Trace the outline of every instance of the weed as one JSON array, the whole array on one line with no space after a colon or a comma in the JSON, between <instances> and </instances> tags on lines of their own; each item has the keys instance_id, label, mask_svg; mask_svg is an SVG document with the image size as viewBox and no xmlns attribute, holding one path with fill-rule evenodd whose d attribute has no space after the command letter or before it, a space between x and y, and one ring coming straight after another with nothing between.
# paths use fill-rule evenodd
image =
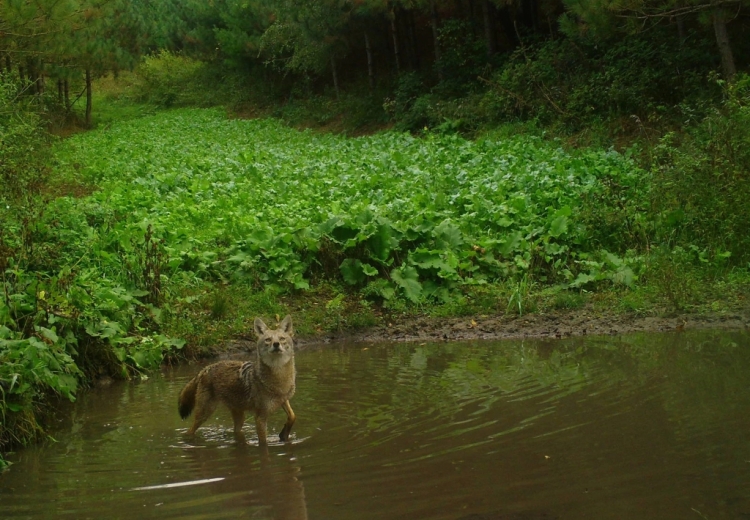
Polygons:
<instances>
[{"instance_id":1,"label":"weed","mask_svg":"<svg viewBox=\"0 0 750 520\"><path fill-rule=\"evenodd\" d=\"M649 307L648 303L643 294L639 292L628 291L619 298L618 305L619 309L625 312L640 313Z\"/></svg>"},{"instance_id":2,"label":"weed","mask_svg":"<svg viewBox=\"0 0 750 520\"><path fill-rule=\"evenodd\" d=\"M532 312L536 309L536 303L534 299L530 297L533 289L534 283L525 274L522 279L511 284L506 312L517 312L520 317L525 312L527 313Z\"/></svg>"},{"instance_id":3,"label":"weed","mask_svg":"<svg viewBox=\"0 0 750 520\"><path fill-rule=\"evenodd\" d=\"M326 313L325 324L326 328L330 330L340 331L342 329L343 321L343 312L345 305L345 294L338 294L328 301L325 306Z\"/></svg>"},{"instance_id":4,"label":"weed","mask_svg":"<svg viewBox=\"0 0 750 520\"><path fill-rule=\"evenodd\" d=\"M556 293L550 305L555 309L579 309L585 306L586 302L586 297L581 292L563 291Z\"/></svg>"},{"instance_id":5,"label":"weed","mask_svg":"<svg viewBox=\"0 0 750 520\"><path fill-rule=\"evenodd\" d=\"M692 270L683 255L683 251L679 249L673 252L664 251L655 255L649 268L649 277L656 289L658 296L666 300L673 309L679 311L685 310L688 304L693 300L694 284L692 278Z\"/></svg>"},{"instance_id":6,"label":"weed","mask_svg":"<svg viewBox=\"0 0 750 520\"><path fill-rule=\"evenodd\" d=\"M231 309L230 299L224 292L218 291L213 294L210 300L210 317L215 320L224 319Z\"/></svg>"}]
</instances>

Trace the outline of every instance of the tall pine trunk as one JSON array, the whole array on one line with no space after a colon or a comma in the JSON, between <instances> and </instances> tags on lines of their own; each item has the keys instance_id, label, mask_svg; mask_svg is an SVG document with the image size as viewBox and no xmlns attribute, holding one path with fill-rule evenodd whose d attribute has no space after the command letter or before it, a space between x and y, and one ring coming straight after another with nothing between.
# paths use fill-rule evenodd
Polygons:
<instances>
[{"instance_id":1,"label":"tall pine trunk","mask_svg":"<svg viewBox=\"0 0 750 520\"><path fill-rule=\"evenodd\" d=\"M29 83L29 94L34 94L38 93L37 91L36 76L36 70L34 64L30 58L27 61L26 69L27 75L27 79Z\"/></svg>"},{"instance_id":2,"label":"tall pine trunk","mask_svg":"<svg viewBox=\"0 0 750 520\"><path fill-rule=\"evenodd\" d=\"M336 65L335 58L331 56L330 60L332 71L333 82L337 101L340 99L339 85Z\"/></svg>"},{"instance_id":3,"label":"tall pine trunk","mask_svg":"<svg viewBox=\"0 0 750 520\"><path fill-rule=\"evenodd\" d=\"M503 30L503 33L507 41L513 48L517 47L520 43L515 29L513 17L510 11L510 7L506 7L496 10L500 24Z\"/></svg>"},{"instance_id":4,"label":"tall pine trunk","mask_svg":"<svg viewBox=\"0 0 750 520\"><path fill-rule=\"evenodd\" d=\"M371 46L369 37L367 32L365 31L364 35L366 52L367 56L368 74L369 86L372 91L375 86L375 78L373 62L373 58Z\"/></svg>"},{"instance_id":5,"label":"tall pine trunk","mask_svg":"<svg viewBox=\"0 0 750 520\"><path fill-rule=\"evenodd\" d=\"M92 103L92 87L91 72L88 67L85 72L86 92L86 102L85 119L85 123L87 127L91 127Z\"/></svg>"},{"instance_id":6,"label":"tall pine trunk","mask_svg":"<svg viewBox=\"0 0 750 520\"><path fill-rule=\"evenodd\" d=\"M419 48L416 36L416 24L414 10L410 10L405 18L408 37L410 62L412 69L417 70L420 68L420 57Z\"/></svg>"},{"instance_id":7,"label":"tall pine trunk","mask_svg":"<svg viewBox=\"0 0 750 520\"><path fill-rule=\"evenodd\" d=\"M430 15L433 39L435 63L438 74L440 80L443 80L443 73L441 63L441 54L439 42L439 20L436 6L434 1L430 1Z\"/></svg>"},{"instance_id":8,"label":"tall pine trunk","mask_svg":"<svg viewBox=\"0 0 750 520\"><path fill-rule=\"evenodd\" d=\"M712 14L713 25L721 59L722 69L725 79L730 82L733 81L736 74L736 68L726 26L726 10L717 3L719 2L713 2Z\"/></svg>"},{"instance_id":9,"label":"tall pine trunk","mask_svg":"<svg viewBox=\"0 0 750 520\"><path fill-rule=\"evenodd\" d=\"M71 107L69 91L69 82L67 78L63 80L63 86L64 104L66 111L70 111Z\"/></svg>"},{"instance_id":10,"label":"tall pine trunk","mask_svg":"<svg viewBox=\"0 0 750 520\"><path fill-rule=\"evenodd\" d=\"M401 69L400 50L399 46L397 29L395 17L395 10L391 10L389 18L390 18L390 28L394 47L394 51L395 61L397 73L400 73Z\"/></svg>"},{"instance_id":11,"label":"tall pine trunk","mask_svg":"<svg viewBox=\"0 0 750 520\"><path fill-rule=\"evenodd\" d=\"M684 48L685 38L684 16L676 16L676 22L678 31L679 45L681 49Z\"/></svg>"},{"instance_id":12,"label":"tall pine trunk","mask_svg":"<svg viewBox=\"0 0 750 520\"><path fill-rule=\"evenodd\" d=\"M488 0L482 0L482 8L487 57L490 58L496 53L496 42L493 29L493 20L490 1Z\"/></svg>"}]
</instances>

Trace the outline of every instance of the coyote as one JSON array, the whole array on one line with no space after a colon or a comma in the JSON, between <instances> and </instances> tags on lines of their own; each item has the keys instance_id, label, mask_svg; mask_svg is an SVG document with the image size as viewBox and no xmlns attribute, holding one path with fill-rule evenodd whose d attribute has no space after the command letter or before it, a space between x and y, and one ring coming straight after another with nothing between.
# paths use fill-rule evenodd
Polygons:
<instances>
[{"instance_id":1,"label":"coyote","mask_svg":"<svg viewBox=\"0 0 750 520\"><path fill-rule=\"evenodd\" d=\"M287 420L279 435L281 441L287 441L296 417L289 402L295 391L295 373L292 317L287 315L281 322L276 330L271 330L259 317L254 320L254 330L258 337L256 360L247 362L235 361L221 361L205 367L180 391L178 405L179 415L185 420L195 408L194 421L187 433L192 435L210 416L221 401L229 408L233 417L235 434L240 435L246 411L254 412L258 439L261 444L266 444L267 430L267 418L281 406L287 414Z\"/></svg>"}]
</instances>

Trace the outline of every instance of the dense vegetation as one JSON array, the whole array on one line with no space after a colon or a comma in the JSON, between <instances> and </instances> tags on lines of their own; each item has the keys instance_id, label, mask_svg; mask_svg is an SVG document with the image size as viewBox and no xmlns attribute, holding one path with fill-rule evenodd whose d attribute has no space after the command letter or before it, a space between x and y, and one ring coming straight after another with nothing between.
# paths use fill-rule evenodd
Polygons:
<instances>
[{"instance_id":1,"label":"dense vegetation","mask_svg":"<svg viewBox=\"0 0 750 520\"><path fill-rule=\"evenodd\" d=\"M486 283L530 272L578 287L590 280L589 264L582 268L579 261L608 258L605 248L622 255L648 232L634 217L639 205L646 203L639 169L629 160L614 152L567 153L555 145L530 137L472 142L459 137L434 135L421 139L393 132L355 139L293 131L272 120L227 120L220 112L192 110L174 112L114 126L107 131L69 138L59 156L62 166L81 164L81 175L102 188L88 199L97 203L76 221L90 223L93 219L107 230L106 244L82 243L66 254L75 259L140 239L149 226L164 248L166 266L203 276L307 290L312 279L342 277L347 284L364 287L364 292L388 300L398 293L415 303L427 298L450 299L450 289L458 285ZM607 216L610 221L603 227L603 217L590 202L611 196L610 184L634 194L623 209ZM625 282L634 277L620 260L613 260ZM75 213L66 202L59 201L69 219ZM91 231L75 229L76 236L91 236Z\"/></svg>"},{"instance_id":2,"label":"dense vegetation","mask_svg":"<svg viewBox=\"0 0 750 520\"><path fill-rule=\"evenodd\" d=\"M282 313L291 300L308 318L307 331L373 324L380 312L430 312L444 315L486 312L527 312L539 294L554 295L555 306L580 306L592 292L619 291L628 310L682 309L737 292L746 282L750 256L750 79L747 75L746 2L637 2L626 5L588 0L498 2L494 0L235 1L10 0L0 4L0 440L0 450L38 436L44 406L53 394L73 399L78 388L101 375L139 376L168 359L199 354L215 341L243 330L247 313ZM394 130L357 138L292 129L283 123L360 133L390 127ZM101 128L60 141L48 132L97 125ZM234 114L274 116L258 120L227 119L219 104ZM110 88L109 97L96 97L95 85Z\"/></svg>"}]
</instances>

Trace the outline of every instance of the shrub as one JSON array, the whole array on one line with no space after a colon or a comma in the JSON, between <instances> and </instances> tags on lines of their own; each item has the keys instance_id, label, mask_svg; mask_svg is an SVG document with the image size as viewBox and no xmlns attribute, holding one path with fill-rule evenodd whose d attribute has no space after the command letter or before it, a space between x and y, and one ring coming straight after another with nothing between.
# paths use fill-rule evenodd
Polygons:
<instances>
[{"instance_id":1,"label":"shrub","mask_svg":"<svg viewBox=\"0 0 750 520\"><path fill-rule=\"evenodd\" d=\"M643 120L689 99L690 93L699 92L703 97L715 93L697 71L705 70L711 66L710 52L704 48L679 47L676 39L657 31L657 34L625 36L619 41L604 45L570 39L551 40L518 49L509 58L508 62L493 76L483 104L498 120L535 119L545 123L560 121L570 130L577 131L595 119L638 116Z\"/></svg>"},{"instance_id":2,"label":"shrub","mask_svg":"<svg viewBox=\"0 0 750 520\"><path fill-rule=\"evenodd\" d=\"M487 63L485 44L481 39L476 38L471 24L466 20L451 19L443 22L439 30L439 42L442 50L440 61L434 65L443 77L433 90L442 97L451 98L464 94L467 90L472 91L478 84L477 78L482 75Z\"/></svg>"},{"instance_id":3,"label":"shrub","mask_svg":"<svg viewBox=\"0 0 750 520\"><path fill-rule=\"evenodd\" d=\"M750 76L741 74L733 85L725 85L726 97L724 104L707 115L700 124L686 128L683 133L669 133L662 138L655 151L653 201L662 242L672 244L692 245L708 250L701 261L710 261L712 256L731 254L732 263L742 265L750 260L750 235L747 230L750 219L750 102Z\"/></svg>"},{"instance_id":4,"label":"shrub","mask_svg":"<svg viewBox=\"0 0 750 520\"><path fill-rule=\"evenodd\" d=\"M221 85L221 81L215 81L207 63L164 50L157 54L145 56L138 69L140 79L137 89L140 100L149 102L161 107L193 105L202 106L211 106L225 101L215 91L216 85Z\"/></svg>"},{"instance_id":5,"label":"shrub","mask_svg":"<svg viewBox=\"0 0 750 520\"><path fill-rule=\"evenodd\" d=\"M4 207L9 206L12 202L25 194L31 189L38 189L45 171L44 166L49 137L44 128L44 121L38 108L33 105L36 100L29 96L22 96L23 85L11 79L8 75L0 73L0 203L5 202ZM0 224L4 215L8 212L0 211Z\"/></svg>"}]
</instances>

